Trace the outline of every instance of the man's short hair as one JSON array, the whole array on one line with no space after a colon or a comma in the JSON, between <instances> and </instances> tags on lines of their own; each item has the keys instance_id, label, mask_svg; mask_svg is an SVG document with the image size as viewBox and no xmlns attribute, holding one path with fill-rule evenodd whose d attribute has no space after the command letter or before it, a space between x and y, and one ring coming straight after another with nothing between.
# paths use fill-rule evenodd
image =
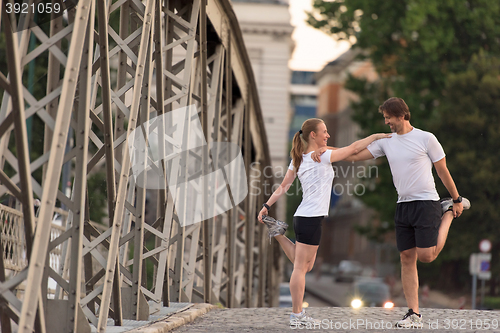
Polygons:
<instances>
[{"instance_id":1,"label":"man's short hair","mask_svg":"<svg viewBox=\"0 0 500 333\"><path fill-rule=\"evenodd\" d=\"M381 105L379 107L379 112L381 113L386 112L386 114L392 117L399 117L404 116L404 120L410 120L411 115L408 107L404 100L400 98L396 97L392 97L387 100Z\"/></svg>"}]
</instances>

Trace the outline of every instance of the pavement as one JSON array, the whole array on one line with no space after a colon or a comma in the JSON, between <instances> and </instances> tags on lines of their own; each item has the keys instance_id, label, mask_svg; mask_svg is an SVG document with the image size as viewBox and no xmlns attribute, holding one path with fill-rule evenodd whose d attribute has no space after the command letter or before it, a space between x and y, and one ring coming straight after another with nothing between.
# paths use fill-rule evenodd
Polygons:
<instances>
[{"instance_id":1,"label":"pavement","mask_svg":"<svg viewBox=\"0 0 500 333\"><path fill-rule=\"evenodd\" d=\"M253 308L217 309L209 312L190 323L178 328L174 332L178 333L183 332L195 333L210 332L287 332L298 330L315 330L327 332L392 332L396 330L410 330L394 328L396 321L402 318L407 309L403 308L384 309L380 308L364 308L357 310L346 307L323 307L319 308L308 308L307 313L317 319L321 320L321 325L315 328L300 328L289 325L289 315L292 308ZM410 329L414 331L431 333L452 332L500 332L500 311L459 310L433 309L427 308L421 310L424 322L424 327L420 329Z\"/></svg>"},{"instance_id":2,"label":"pavement","mask_svg":"<svg viewBox=\"0 0 500 333\"><path fill-rule=\"evenodd\" d=\"M210 304L189 304L166 317L148 322L135 322L132 329L129 323L121 327L108 326L106 332L150 333L179 332L194 333L219 332L223 333L230 332L238 333L243 332L291 332L299 330L334 332L354 332L359 333L392 332L398 330L409 330L395 328L396 321L402 318L407 309L403 308L384 309L380 308L364 308L356 310L349 307L311 307L307 308L308 315L320 320L321 324L316 327L297 327L289 325L289 315L292 308L242 308L222 309ZM422 329L410 329L414 331L430 333L462 332L466 333L493 332L500 333L500 311L436 309L430 308L421 309L424 325ZM175 303L173 308L178 307Z\"/></svg>"},{"instance_id":3,"label":"pavement","mask_svg":"<svg viewBox=\"0 0 500 333\"><path fill-rule=\"evenodd\" d=\"M140 321L123 319L123 326L114 326L114 321L109 318L107 322L106 333L121 333L125 332L130 333L160 333L169 332L196 319L209 311L219 308L213 304L199 303L171 302L169 307L162 307L156 312L150 315L147 321ZM12 322L12 332L18 332L18 327ZM95 326L91 325L91 333L96 333L97 329Z\"/></svg>"},{"instance_id":4,"label":"pavement","mask_svg":"<svg viewBox=\"0 0 500 333\"><path fill-rule=\"evenodd\" d=\"M209 311L218 308L215 305L203 303L191 303L171 302L169 307L163 307L155 313L150 315L147 321L123 320L123 326L114 326L114 323L112 319L108 319L106 330L107 333L121 333L125 332L130 333L162 333L171 331L174 329L193 321L193 320ZM98 331L95 326L91 325L91 332L94 333Z\"/></svg>"},{"instance_id":5,"label":"pavement","mask_svg":"<svg viewBox=\"0 0 500 333\"><path fill-rule=\"evenodd\" d=\"M202 303L196 304L191 304L191 306L184 309L176 312L165 318L159 318L156 320L152 320L150 315L150 322L144 326L129 330L125 331L128 333L161 333L168 332L176 328L191 322L209 311L217 308L215 305ZM108 327L107 332L111 332Z\"/></svg>"},{"instance_id":6,"label":"pavement","mask_svg":"<svg viewBox=\"0 0 500 333\"><path fill-rule=\"evenodd\" d=\"M174 330L174 332L187 332L191 333L212 332L285 332L300 330L316 330L328 332L391 332L395 330L408 330L395 327L396 322L401 319L407 310L404 297L399 295L393 299L397 307L392 309L376 308L368 308L354 309L343 305L349 302L348 296L351 290L352 284L348 283L334 283L332 276L320 276L318 280L313 274L306 274L306 292L311 294L330 304L339 305L338 307L310 307L306 309L307 314L320 320L322 324L317 327L297 327L289 325L289 315L292 308L249 308L215 309ZM424 324L423 328L411 330L422 332L495 332L500 333L500 311L450 309L449 305L458 304L455 300L438 293L429 293L424 307L420 309Z\"/></svg>"},{"instance_id":7,"label":"pavement","mask_svg":"<svg viewBox=\"0 0 500 333\"><path fill-rule=\"evenodd\" d=\"M290 307L278 308L221 308L214 305L201 303L171 303L170 307L164 308L146 321L125 321L124 326L116 327L109 323L106 332L111 333L125 332L130 333L146 333L183 332L192 333L219 332L223 333L228 332L290 332L298 330L315 330L327 332L355 332L359 333L390 332L397 330L406 330L396 328L395 324L407 311L407 307L396 307L392 309L376 308L368 308L354 309L350 307L332 307L326 306L305 308L308 315L320 320L321 324L316 327L298 327L289 325ZM442 309L425 307L420 309L423 319L424 327L419 329L411 329L414 331L431 333L452 332L495 332L500 333L500 311ZM336 287L343 287L340 283ZM329 295L324 291L324 295Z\"/></svg>"},{"instance_id":8,"label":"pavement","mask_svg":"<svg viewBox=\"0 0 500 333\"><path fill-rule=\"evenodd\" d=\"M171 303L170 307L162 309L157 313L149 317L149 321L125 321L123 327L114 327L111 320L105 332L112 333L153 333L176 332L202 333L209 332L288 332L298 330L316 330L328 332L391 332L395 330L402 330L395 327L396 322L403 317L407 310L402 301L395 302L398 307L392 309L376 308L368 308L354 309L343 305L347 303L352 283L334 283L332 276L321 276L317 279L313 274L307 274L306 279L306 293L314 295L326 303L317 304L334 304L339 306L307 307L306 312L312 317L320 320L321 324L316 327L298 327L289 325L289 318L292 308L237 308L227 309L204 303ZM420 332L468 332L495 332L500 333L500 311L474 310L463 310L440 308L447 304L435 303L435 299L445 303L451 300L440 297L429 297L427 306L420 309L424 324L423 328L413 330ZM428 305L438 305L434 307Z\"/></svg>"},{"instance_id":9,"label":"pavement","mask_svg":"<svg viewBox=\"0 0 500 333\"><path fill-rule=\"evenodd\" d=\"M314 328L299 328L289 325L289 315L292 308L246 308L216 309L207 313L191 322L176 329L175 333L186 332L192 333L219 332L285 332L315 330L329 332L354 332L358 333L369 332L392 332L396 330L410 330L394 328L396 321L402 318L407 309L403 308L384 309L380 308L364 308L356 310L348 307L308 307L307 314L321 321L321 326ZM410 329L414 331L431 333L452 332L500 332L500 311L438 309L427 308L421 309L424 325L422 329Z\"/></svg>"}]
</instances>

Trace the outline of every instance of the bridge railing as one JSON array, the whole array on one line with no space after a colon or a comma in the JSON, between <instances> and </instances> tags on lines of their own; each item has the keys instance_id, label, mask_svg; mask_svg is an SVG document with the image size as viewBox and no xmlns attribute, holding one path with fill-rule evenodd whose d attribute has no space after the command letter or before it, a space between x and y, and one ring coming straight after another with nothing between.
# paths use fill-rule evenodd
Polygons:
<instances>
[{"instance_id":1,"label":"bridge railing","mask_svg":"<svg viewBox=\"0 0 500 333\"><path fill-rule=\"evenodd\" d=\"M26 255L26 247L23 216L22 211L0 204L0 238L2 246L2 253L6 275L8 277L16 275L28 266L28 261ZM68 212L59 208L54 209L55 214L51 224L50 239L52 241L58 238L66 229L66 224L68 217ZM50 251L49 258L49 264L52 269L58 271L62 268L63 250L61 244ZM96 228L102 230L103 226L93 222L89 222Z\"/></svg>"}]
</instances>

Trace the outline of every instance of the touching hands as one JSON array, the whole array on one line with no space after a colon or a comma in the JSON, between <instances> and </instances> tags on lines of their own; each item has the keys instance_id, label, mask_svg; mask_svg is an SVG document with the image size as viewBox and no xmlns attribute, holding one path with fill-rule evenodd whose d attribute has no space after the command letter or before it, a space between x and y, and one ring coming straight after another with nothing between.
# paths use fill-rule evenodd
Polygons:
<instances>
[{"instance_id":1,"label":"touching hands","mask_svg":"<svg viewBox=\"0 0 500 333\"><path fill-rule=\"evenodd\" d=\"M320 157L325 151L326 153L327 148L326 147L322 147L312 153L311 158L316 162L321 162L321 158Z\"/></svg>"},{"instance_id":2,"label":"touching hands","mask_svg":"<svg viewBox=\"0 0 500 333\"><path fill-rule=\"evenodd\" d=\"M462 213L464 208L463 209L463 205L460 201L460 203L454 203L453 206L453 212L454 218L458 218Z\"/></svg>"},{"instance_id":3,"label":"touching hands","mask_svg":"<svg viewBox=\"0 0 500 333\"><path fill-rule=\"evenodd\" d=\"M385 138L390 138L392 135L392 133L375 133L377 134L373 134L373 135L376 141L377 140Z\"/></svg>"}]
</instances>

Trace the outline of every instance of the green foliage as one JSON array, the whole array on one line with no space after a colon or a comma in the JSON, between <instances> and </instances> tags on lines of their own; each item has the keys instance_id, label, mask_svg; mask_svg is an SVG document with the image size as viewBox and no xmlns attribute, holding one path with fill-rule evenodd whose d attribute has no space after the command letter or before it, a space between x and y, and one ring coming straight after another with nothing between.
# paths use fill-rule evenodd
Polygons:
<instances>
[{"instance_id":1,"label":"green foliage","mask_svg":"<svg viewBox=\"0 0 500 333\"><path fill-rule=\"evenodd\" d=\"M102 218L108 215L105 209L107 206L107 194L106 179L106 175L105 171L100 171L95 173L89 174L87 180L88 192L90 211L90 219L95 222L102 223Z\"/></svg>"},{"instance_id":2,"label":"green foliage","mask_svg":"<svg viewBox=\"0 0 500 333\"><path fill-rule=\"evenodd\" d=\"M489 0L453 0L439 1L417 0L401 0L383 1L361 0L328 1L314 0L314 12L308 14L308 23L332 35L337 39L355 41L355 47L365 50L382 78L383 83L392 95L404 97L416 119L422 119L433 116L437 99L441 98L448 74L465 70L472 56L481 49L497 54L500 50L500 2ZM415 122L416 127L422 126Z\"/></svg>"},{"instance_id":3,"label":"green foliage","mask_svg":"<svg viewBox=\"0 0 500 333\"><path fill-rule=\"evenodd\" d=\"M30 73L29 68L30 64L26 64L22 73L23 84L30 92L36 100L41 100L46 94L47 88L48 52L43 52L34 59L34 70ZM108 215L105 209L107 204L106 195L106 180L104 171L100 171L89 175L87 184L88 188L90 205L90 216L91 220L102 223L102 218ZM32 124L31 131L27 132L30 143L30 148L29 155L32 162L42 156L44 147L44 135L45 127L44 123L39 116L36 114L31 117ZM119 19L119 11L113 13L110 19L110 24L118 33ZM8 71L7 57L0 57L0 71L7 77ZM39 17L39 22L45 22L39 26L45 34L49 35L49 25L47 17ZM16 143L14 137L14 133L12 133L9 142L9 150L16 156ZM31 174L40 185L42 182L42 168L39 168ZM6 54L5 36L2 32L0 35L0 53ZM3 170L11 177L15 174L15 170L7 162ZM68 41L63 40L61 48L65 54L69 46ZM99 138L103 141L103 136L94 124L93 129ZM90 141L90 152L94 154L97 150L94 144ZM39 46L42 43L35 37L33 47ZM0 88L0 102L4 95L4 90ZM65 70L61 67L60 80ZM29 109L30 105L25 102L25 110ZM111 47L117 44L110 40ZM98 100L100 97L100 90L98 93Z\"/></svg>"},{"instance_id":4,"label":"green foliage","mask_svg":"<svg viewBox=\"0 0 500 333\"><path fill-rule=\"evenodd\" d=\"M500 164L500 131L498 127L500 119L500 59L481 54L473 57L467 71L449 76L444 98L439 107L439 121L431 126L447 153L447 162L450 172L454 178L461 193L469 198L472 204L471 211L465 213L458 219L454 221L450 230L447 244L441 255L443 259L467 261L470 253L478 251L479 241L484 238L490 239L493 245L492 272L499 276L500 229L498 225L500 214L495 204L500 201L500 175L498 171ZM442 184L438 184L439 193L447 193Z\"/></svg>"},{"instance_id":5,"label":"green foliage","mask_svg":"<svg viewBox=\"0 0 500 333\"><path fill-rule=\"evenodd\" d=\"M500 297L497 297L485 296L484 300L484 304L485 308L490 309L500 309Z\"/></svg>"},{"instance_id":6,"label":"green foliage","mask_svg":"<svg viewBox=\"0 0 500 333\"><path fill-rule=\"evenodd\" d=\"M384 236L389 232L393 231L395 226L394 223L395 203L397 200L397 195L392 182L392 175L385 156L377 161L378 175L372 174L372 178L365 178L361 180L365 184L366 192L361 197L365 204L375 209L378 215L378 218L381 223L373 224L369 224L365 226L355 226L356 231L362 235L366 236L369 240L381 243L384 242Z\"/></svg>"},{"instance_id":7,"label":"green foliage","mask_svg":"<svg viewBox=\"0 0 500 333\"><path fill-rule=\"evenodd\" d=\"M302 199L302 191L298 177L294 181L286 194L287 199L286 214L286 222L290 225L286 232L286 236L291 239L295 239L295 235L293 225L293 217Z\"/></svg>"}]
</instances>

